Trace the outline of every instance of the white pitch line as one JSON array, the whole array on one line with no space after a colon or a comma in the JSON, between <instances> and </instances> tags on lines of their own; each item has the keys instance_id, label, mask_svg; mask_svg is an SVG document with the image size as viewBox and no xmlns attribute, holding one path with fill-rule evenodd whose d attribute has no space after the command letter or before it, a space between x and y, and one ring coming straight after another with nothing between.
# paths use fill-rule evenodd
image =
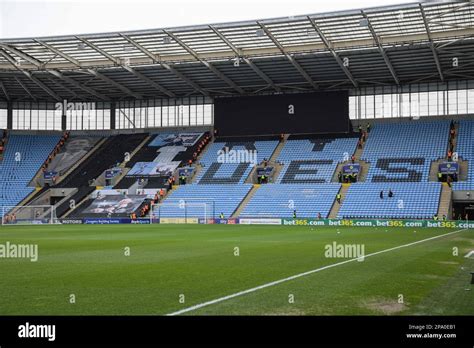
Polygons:
<instances>
[{"instance_id":1,"label":"white pitch line","mask_svg":"<svg viewBox=\"0 0 474 348\"><path fill-rule=\"evenodd\" d=\"M292 280L299 278L334 267L358 260L360 258L355 258L332 264L308 271L285 278L271 282L252 288L202 303L189 307L167 314L167 316L174 316L189 312L211 305L244 295L266 288L270 287ZM466 231L470 229L461 229L455 231L406 244L364 255L364 259L368 257L407 247L428 241L454 234L462 231Z\"/></svg>"}]
</instances>

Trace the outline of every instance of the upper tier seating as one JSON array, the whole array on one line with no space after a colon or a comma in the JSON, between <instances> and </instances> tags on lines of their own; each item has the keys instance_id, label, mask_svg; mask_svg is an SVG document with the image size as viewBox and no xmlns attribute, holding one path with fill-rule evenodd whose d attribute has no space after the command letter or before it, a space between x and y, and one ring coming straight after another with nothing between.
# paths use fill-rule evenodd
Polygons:
<instances>
[{"instance_id":1,"label":"upper tier seating","mask_svg":"<svg viewBox=\"0 0 474 348\"><path fill-rule=\"evenodd\" d=\"M229 218L231 216L248 193L252 186L251 184L231 185L208 185L203 184L199 185L186 185L180 186L169 195L164 201L163 205L155 207L154 215L161 218L165 217L182 218L186 217L191 218L210 218L219 217L222 212L225 218ZM182 200L188 203L186 209L178 204Z\"/></svg>"},{"instance_id":2,"label":"upper tier seating","mask_svg":"<svg viewBox=\"0 0 474 348\"><path fill-rule=\"evenodd\" d=\"M72 188L76 187L89 186L89 181L99 177L103 171L112 167L118 163L122 163L124 161L126 153L131 153L147 136L147 134L132 134L128 135L125 134L113 136L108 138L105 143L68 175L63 181L58 184L58 187L68 187Z\"/></svg>"},{"instance_id":3,"label":"upper tier seating","mask_svg":"<svg viewBox=\"0 0 474 348\"><path fill-rule=\"evenodd\" d=\"M419 120L410 122L398 123L377 124L370 133L361 159L370 162L370 167L366 181L379 182L417 182L428 181L431 162L445 157L446 153L449 135L449 121L423 121Z\"/></svg>"},{"instance_id":4,"label":"upper tier seating","mask_svg":"<svg viewBox=\"0 0 474 348\"><path fill-rule=\"evenodd\" d=\"M458 132L456 148L455 150L458 154L459 159L468 161L468 178L467 182L454 182L452 186L454 190L474 190L474 145L473 141L474 137L474 121L468 120L460 120L459 123L459 128Z\"/></svg>"},{"instance_id":5,"label":"upper tier seating","mask_svg":"<svg viewBox=\"0 0 474 348\"><path fill-rule=\"evenodd\" d=\"M72 136L67 139L64 145L56 156L52 160L48 165L46 170L56 172L60 175L62 175L79 161L100 141L101 137L95 136Z\"/></svg>"},{"instance_id":6,"label":"upper tier seating","mask_svg":"<svg viewBox=\"0 0 474 348\"><path fill-rule=\"evenodd\" d=\"M72 213L69 217L80 218L102 218L111 217L115 218L120 217L130 217L133 212L137 213L146 200L146 195L135 195L113 194L108 194L88 200Z\"/></svg>"},{"instance_id":7,"label":"upper tier seating","mask_svg":"<svg viewBox=\"0 0 474 348\"><path fill-rule=\"evenodd\" d=\"M328 216L341 185L337 183L332 183L328 184L270 184L262 185L255 193L240 215L240 217L293 217L293 211L296 210L297 217L316 218L319 212L323 218Z\"/></svg>"},{"instance_id":8,"label":"upper tier seating","mask_svg":"<svg viewBox=\"0 0 474 348\"><path fill-rule=\"evenodd\" d=\"M351 184L337 216L339 218L405 218L430 219L437 214L441 190L441 183L431 182L424 183L359 183ZM390 188L394 194L393 198L388 198L388 192ZM380 199L380 190L384 190L384 198Z\"/></svg>"},{"instance_id":9,"label":"upper tier seating","mask_svg":"<svg viewBox=\"0 0 474 348\"><path fill-rule=\"evenodd\" d=\"M346 138L311 139L293 140L288 140L282 150L277 160L284 164L276 183L320 183L331 182L338 163L348 160L355 151L358 141L358 137L350 137Z\"/></svg>"},{"instance_id":10,"label":"upper tier seating","mask_svg":"<svg viewBox=\"0 0 474 348\"><path fill-rule=\"evenodd\" d=\"M100 176L105 170L110 168L117 164L124 161L126 153L131 153L147 136L147 134L131 134L129 135L123 134L110 137L93 153L76 168L62 181L55 186L65 188L79 188L78 192L72 197L76 203L81 201L94 190L90 185L90 181ZM57 216L60 217L70 210L70 204L68 199L61 204L56 209Z\"/></svg>"},{"instance_id":11,"label":"upper tier seating","mask_svg":"<svg viewBox=\"0 0 474 348\"><path fill-rule=\"evenodd\" d=\"M265 141L222 142L215 142L210 146L200 161L204 167L196 178L198 184L242 184L249 175L254 165L261 162L265 159L269 159L279 142L275 140L269 140ZM222 155L226 147L228 148L228 156L224 158ZM251 158L256 155L256 163L249 163L255 158Z\"/></svg>"},{"instance_id":12,"label":"upper tier seating","mask_svg":"<svg viewBox=\"0 0 474 348\"><path fill-rule=\"evenodd\" d=\"M34 189L27 186L59 141L62 136L28 135L10 135L5 150L3 159L0 163L0 205L5 206L13 206L18 204L26 196L31 193Z\"/></svg>"}]
</instances>

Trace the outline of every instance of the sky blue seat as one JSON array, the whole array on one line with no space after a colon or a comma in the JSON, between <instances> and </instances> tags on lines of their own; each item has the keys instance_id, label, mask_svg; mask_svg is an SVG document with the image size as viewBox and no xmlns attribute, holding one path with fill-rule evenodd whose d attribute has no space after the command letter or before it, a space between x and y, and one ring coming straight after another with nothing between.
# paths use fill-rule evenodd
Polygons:
<instances>
[{"instance_id":1,"label":"sky blue seat","mask_svg":"<svg viewBox=\"0 0 474 348\"><path fill-rule=\"evenodd\" d=\"M349 160L356 149L358 138L354 137L351 138L312 139L287 140L277 160L284 165L276 182L284 184L289 183L318 183L331 182L338 163Z\"/></svg>"},{"instance_id":2,"label":"sky blue seat","mask_svg":"<svg viewBox=\"0 0 474 348\"><path fill-rule=\"evenodd\" d=\"M225 185L217 185L193 184L191 185L183 185L172 191L168 197L164 200L162 205L157 206L154 212L155 217L179 218L190 217L201 218L218 218L222 212L225 218L230 218L231 216L248 193L253 184Z\"/></svg>"},{"instance_id":3,"label":"sky blue seat","mask_svg":"<svg viewBox=\"0 0 474 348\"><path fill-rule=\"evenodd\" d=\"M319 212L322 217L327 217L334 202L341 185L337 183L329 183L327 184L266 184L259 187L240 215L240 217L252 217L256 218L261 217L293 217L293 211L296 210L297 217L316 218Z\"/></svg>"},{"instance_id":4,"label":"sky blue seat","mask_svg":"<svg viewBox=\"0 0 474 348\"><path fill-rule=\"evenodd\" d=\"M261 163L265 159L269 159L273 153L279 142L275 140L269 141L228 142L215 142L211 144L206 152L203 156L200 161L204 168L198 174L195 181L199 184L241 184L245 182L255 164L250 162L255 159L257 163ZM233 164L233 157L224 158L221 156L219 157L220 152L226 147L230 148L229 149L241 154ZM243 150L247 150L256 151L254 159L252 156L253 152L248 152L249 157L244 155ZM221 159L224 159L224 163L222 163Z\"/></svg>"},{"instance_id":5,"label":"sky blue seat","mask_svg":"<svg viewBox=\"0 0 474 348\"><path fill-rule=\"evenodd\" d=\"M449 138L449 121L433 121L415 120L410 122L378 124L373 127L370 133L362 155L361 159L370 163L370 167L366 181L377 182L424 182L428 181L431 162L445 157Z\"/></svg>"},{"instance_id":6,"label":"sky blue seat","mask_svg":"<svg viewBox=\"0 0 474 348\"><path fill-rule=\"evenodd\" d=\"M35 189L27 186L56 145L60 141L60 136L32 135L10 135L6 145L3 159L0 163L0 206L16 206ZM0 212L3 217L3 207Z\"/></svg>"},{"instance_id":7,"label":"sky blue seat","mask_svg":"<svg viewBox=\"0 0 474 348\"><path fill-rule=\"evenodd\" d=\"M427 219L432 217L437 214L441 191L441 183L434 182L412 183L371 183L366 182L352 184L347 192L344 200L337 216L339 218L404 218ZM394 194L393 198L388 198L388 192L390 188ZM384 190L384 198L380 200L380 191Z\"/></svg>"},{"instance_id":8,"label":"sky blue seat","mask_svg":"<svg viewBox=\"0 0 474 348\"><path fill-rule=\"evenodd\" d=\"M454 191L463 190L474 190L474 121L470 120L460 120L459 124L456 147L455 152L457 152L459 159L468 161L468 170L467 181L461 182L461 181L453 183L452 187Z\"/></svg>"}]
</instances>

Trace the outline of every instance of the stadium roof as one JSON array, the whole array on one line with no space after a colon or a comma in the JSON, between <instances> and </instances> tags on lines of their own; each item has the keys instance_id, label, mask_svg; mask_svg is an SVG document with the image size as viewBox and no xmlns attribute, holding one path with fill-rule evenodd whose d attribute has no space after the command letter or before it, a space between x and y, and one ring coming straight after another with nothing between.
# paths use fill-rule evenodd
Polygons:
<instances>
[{"instance_id":1,"label":"stadium roof","mask_svg":"<svg viewBox=\"0 0 474 348\"><path fill-rule=\"evenodd\" d=\"M194 95L217 96L315 90L319 89L352 88L361 86L404 85L409 83L454 80L474 78L474 37L473 14L474 2L445 1L420 3L252 21L137 31L36 38L0 39L0 100L115 100L137 98L185 97ZM453 58L457 58L459 66L453 66Z\"/></svg>"}]
</instances>

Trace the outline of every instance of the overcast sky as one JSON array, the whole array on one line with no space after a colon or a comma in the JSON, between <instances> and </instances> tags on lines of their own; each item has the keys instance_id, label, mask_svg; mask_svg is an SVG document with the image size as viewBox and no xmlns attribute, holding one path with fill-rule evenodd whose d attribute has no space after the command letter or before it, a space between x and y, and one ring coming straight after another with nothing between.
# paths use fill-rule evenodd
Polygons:
<instances>
[{"instance_id":1,"label":"overcast sky","mask_svg":"<svg viewBox=\"0 0 474 348\"><path fill-rule=\"evenodd\" d=\"M225 22L288 16L292 15L316 13L414 2L414 0L298 0L234 0L131 0L127 1L119 0L59 0L53 1L31 0L0 0L0 38L34 37L69 34L97 33L101 32L134 30Z\"/></svg>"}]
</instances>

